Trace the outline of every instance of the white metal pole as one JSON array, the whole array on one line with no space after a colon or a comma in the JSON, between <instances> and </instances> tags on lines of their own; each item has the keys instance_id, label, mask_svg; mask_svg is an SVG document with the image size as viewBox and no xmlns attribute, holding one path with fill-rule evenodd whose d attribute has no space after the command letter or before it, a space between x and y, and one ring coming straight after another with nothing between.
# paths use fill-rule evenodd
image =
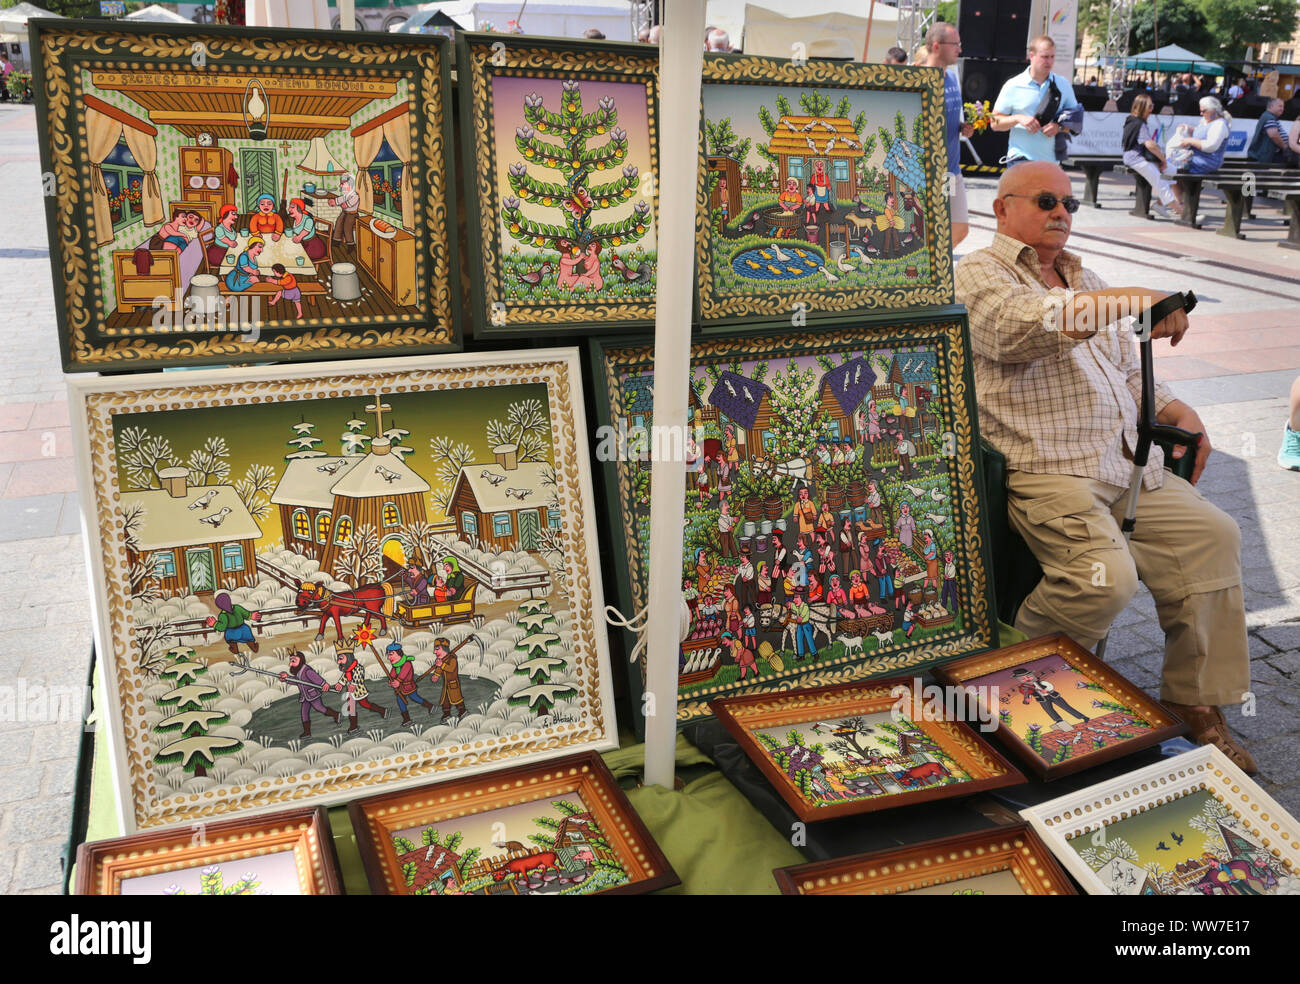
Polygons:
<instances>
[{"instance_id":1,"label":"white metal pole","mask_svg":"<svg viewBox=\"0 0 1300 984\"><path fill-rule=\"evenodd\" d=\"M660 102L659 207L656 248L658 253L654 374L653 429L661 434L676 435L677 439L653 442L660 448L671 447L676 453L654 459L651 474L650 558L648 586L645 782L673 788L683 541L685 467L683 450L687 423L695 231L695 193L699 151L698 124L701 102L705 0L677 0L665 10L660 52Z\"/></svg>"},{"instance_id":2,"label":"white metal pole","mask_svg":"<svg viewBox=\"0 0 1300 984\"><path fill-rule=\"evenodd\" d=\"M338 5L340 20L340 30L355 30L355 7L354 0L338 0Z\"/></svg>"}]
</instances>

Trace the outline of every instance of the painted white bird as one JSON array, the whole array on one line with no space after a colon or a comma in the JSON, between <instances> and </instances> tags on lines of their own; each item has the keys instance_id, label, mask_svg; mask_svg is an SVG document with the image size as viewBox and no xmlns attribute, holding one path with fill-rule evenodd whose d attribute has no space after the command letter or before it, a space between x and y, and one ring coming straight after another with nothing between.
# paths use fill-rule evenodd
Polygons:
<instances>
[{"instance_id":1,"label":"painted white bird","mask_svg":"<svg viewBox=\"0 0 1300 984\"><path fill-rule=\"evenodd\" d=\"M904 484L903 486L913 497L918 498L925 496L926 490L920 487L910 484Z\"/></svg>"},{"instance_id":2,"label":"painted white bird","mask_svg":"<svg viewBox=\"0 0 1300 984\"><path fill-rule=\"evenodd\" d=\"M815 153L817 152L817 147L811 136L806 136L806 142L809 149Z\"/></svg>"},{"instance_id":3,"label":"painted white bird","mask_svg":"<svg viewBox=\"0 0 1300 984\"><path fill-rule=\"evenodd\" d=\"M222 525L227 517L232 511L230 507L223 507L219 512L211 516L200 518L200 522L211 525L216 528Z\"/></svg>"},{"instance_id":4,"label":"painted white bird","mask_svg":"<svg viewBox=\"0 0 1300 984\"><path fill-rule=\"evenodd\" d=\"M831 136L828 140L824 149L824 152L829 153L832 149L836 142L836 138Z\"/></svg>"},{"instance_id":5,"label":"painted white bird","mask_svg":"<svg viewBox=\"0 0 1300 984\"><path fill-rule=\"evenodd\" d=\"M839 278L830 272L826 266L823 265L818 267L819 272L823 274L829 283L833 283L837 282Z\"/></svg>"},{"instance_id":6,"label":"painted white bird","mask_svg":"<svg viewBox=\"0 0 1300 984\"><path fill-rule=\"evenodd\" d=\"M723 382L730 394L734 397L738 396L737 392L735 388L729 379L724 379Z\"/></svg>"},{"instance_id":7,"label":"painted white bird","mask_svg":"<svg viewBox=\"0 0 1300 984\"><path fill-rule=\"evenodd\" d=\"M188 506L188 510L202 509L206 510L212 501L218 495L217 490L213 489L208 491L194 502Z\"/></svg>"},{"instance_id":8,"label":"painted white bird","mask_svg":"<svg viewBox=\"0 0 1300 984\"><path fill-rule=\"evenodd\" d=\"M861 377L862 367L860 363L859 365L855 367L854 380L854 384L857 385L860 383Z\"/></svg>"},{"instance_id":9,"label":"painted white bird","mask_svg":"<svg viewBox=\"0 0 1300 984\"><path fill-rule=\"evenodd\" d=\"M401 477L400 473L394 472L381 466L376 466L375 473L380 475L389 485Z\"/></svg>"},{"instance_id":10,"label":"painted white bird","mask_svg":"<svg viewBox=\"0 0 1300 984\"><path fill-rule=\"evenodd\" d=\"M518 489L508 488L505 490L506 494L521 501L523 500L532 494L533 490L529 489Z\"/></svg>"},{"instance_id":11,"label":"painted white bird","mask_svg":"<svg viewBox=\"0 0 1300 984\"><path fill-rule=\"evenodd\" d=\"M293 426L293 430L300 435L310 434L315 425L311 423L302 422Z\"/></svg>"},{"instance_id":12,"label":"painted white bird","mask_svg":"<svg viewBox=\"0 0 1300 984\"><path fill-rule=\"evenodd\" d=\"M874 262L871 257L858 246L850 246L849 251L851 255L860 260L865 264L870 264Z\"/></svg>"},{"instance_id":13,"label":"painted white bird","mask_svg":"<svg viewBox=\"0 0 1300 984\"><path fill-rule=\"evenodd\" d=\"M801 128L800 132L806 132L811 130L816 124L816 120L811 120Z\"/></svg>"},{"instance_id":14,"label":"painted white bird","mask_svg":"<svg viewBox=\"0 0 1300 984\"><path fill-rule=\"evenodd\" d=\"M317 467L316 471L331 475L335 474L346 463L343 459L333 462L327 462Z\"/></svg>"},{"instance_id":15,"label":"painted white bird","mask_svg":"<svg viewBox=\"0 0 1300 984\"><path fill-rule=\"evenodd\" d=\"M834 126L824 120L818 120L817 124L826 130L831 133L835 133L836 131Z\"/></svg>"},{"instance_id":16,"label":"painted white bird","mask_svg":"<svg viewBox=\"0 0 1300 984\"><path fill-rule=\"evenodd\" d=\"M847 263L842 259L837 259L836 262L837 267L841 272L848 273L857 272L857 267L853 264Z\"/></svg>"},{"instance_id":17,"label":"painted white bird","mask_svg":"<svg viewBox=\"0 0 1300 984\"><path fill-rule=\"evenodd\" d=\"M945 516L933 513L926 513L925 517L930 521L937 525L943 525L948 520Z\"/></svg>"},{"instance_id":18,"label":"painted white bird","mask_svg":"<svg viewBox=\"0 0 1300 984\"><path fill-rule=\"evenodd\" d=\"M485 469L480 472L480 477L486 480L494 487L505 481L505 476L492 473Z\"/></svg>"},{"instance_id":19,"label":"painted white bird","mask_svg":"<svg viewBox=\"0 0 1300 984\"><path fill-rule=\"evenodd\" d=\"M742 387L744 394L746 400L751 403L755 402L754 396L748 386L744 386Z\"/></svg>"},{"instance_id":20,"label":"painted white bird","mask_svg":"<svg viewBox=\"0 0 1300 984\"><path fill-rule=\"evenodd\" d=\"M794 132L798 132L798 128L788 119L783 119L782 121L789 131Z\"/></svg>"},{"instance_id":21,"label":"painted white bird","mask_svg":"<svg viewBox=\"0 0 1300 984\"><path fill-rule=\"evenodd\" d=\"M776 260L783 262L789 259L789 257L781 251L777 244L773 243L769 247L774 251L774 255Z\"/></svg>"},{"instance_id":22,"label":"painted white bird","mask_svg":"<svg viewBox=\"0 0 1300 984\"><path fill-rule=\"evenodd\" d=\"M943 502L948 497L937 488L930 491L930 498L936 502Z\"/></svg>"}]
</instances>

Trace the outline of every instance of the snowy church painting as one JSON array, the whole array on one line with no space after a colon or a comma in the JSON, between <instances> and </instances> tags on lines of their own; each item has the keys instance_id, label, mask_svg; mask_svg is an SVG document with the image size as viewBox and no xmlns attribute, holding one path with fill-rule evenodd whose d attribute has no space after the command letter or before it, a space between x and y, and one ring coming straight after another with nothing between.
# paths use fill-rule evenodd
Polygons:
<instances>
[{"instance_id":1,"label":"snowy church painting","mask_svg":"<svg viewBox=\"0 0 1300 984\"><path fill-rule=\"evenodd\" d=\"M329 796L375 770L415 779L455 765L492 763L547 747L562 751L603 741L609 729L603 645L594 632L593 554L582 531L593 528L579 435L565 409L580 403L574 359L530 356L526 374L506 355L472 371L370 372L347 378L200 385L174 406L161 385L146 398L87 393L90 439L104 442L95 475L114 669L122 705L136 822L142 827L197 816L193 796L273 804L280 787L311 773L315 790Z\"/></svg>"}]
</instances>

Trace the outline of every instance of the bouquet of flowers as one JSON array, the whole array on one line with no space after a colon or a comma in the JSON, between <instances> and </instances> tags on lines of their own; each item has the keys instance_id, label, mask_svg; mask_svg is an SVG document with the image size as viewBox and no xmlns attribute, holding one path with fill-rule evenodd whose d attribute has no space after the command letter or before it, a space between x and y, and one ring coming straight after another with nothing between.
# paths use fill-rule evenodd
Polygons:
<instances>
[{"instance_id":1,"label":"bouquet of flowers","mask_svg":"<svg viewBox=\"0 0 1300 984\"><path fill-rule=\"evenodd\" d=\"M986 100L982 102L968 102L963 104L964 119L965 123L970 124L974 129L975 133L979 133L989 128L991 124L991 112L990 103Z\"/></svg>"}]
</instances>

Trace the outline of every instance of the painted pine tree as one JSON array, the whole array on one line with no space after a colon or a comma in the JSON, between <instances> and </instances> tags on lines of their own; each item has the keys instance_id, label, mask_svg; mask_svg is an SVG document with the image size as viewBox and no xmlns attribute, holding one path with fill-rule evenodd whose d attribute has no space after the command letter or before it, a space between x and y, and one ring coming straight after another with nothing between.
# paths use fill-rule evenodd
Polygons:
<instances>
[{"instance_id":1,"label":"painted pine tree","mask_svg":"<svg viewBox=\"0 0 1300 984\"><path fill-rule=\"evenodd\" d=\"M510 165L507 178L514 195L503 199L503 219L507 233L521 244L584 252L594 243L618 247L636 242L648 233L651 206L643 199L636 202L630 217L593 226L593 216L600 211L626 203L636 196L640 179L637 166L623 163L628 153L628 133L617 126L618 114L613 97L603 96L594 111L584 114L580 83L574 79L563 82L559 113L545 109L543 96L532 92L524 98L524 124L516 129L516 147L525 159ZM524 202L560 212L565 225L533 221L522 212ZM622 164L621 174L610 181L594 185L589 182L601 172L616 170ZM528 166L558 172L560 181L541 180Z\"/></svg>"},{"instance_id":2,"label":"painted pine tree","mask_svg":"<svg viewBox=\"0 0 1300 984\"><path fill-rule=\"evenodd\" d=\"M207 666L193 659L196 653L192 650L173 650L167 654L168 663L160 674L161 678L172 681L175 687L161 696L157 702L160 706L175 708L175 712L158 723L153 730L164 735L178 734L154 755L155 762L180 762L184 770L197 777L205 777L218 756L237 753L244 746L238 739L210 734L210 729L230 722L226 712L206 708L204 702L219 694L218 688L197 682L197 677L207 673Z\"/></svg>"}]
</instances>

